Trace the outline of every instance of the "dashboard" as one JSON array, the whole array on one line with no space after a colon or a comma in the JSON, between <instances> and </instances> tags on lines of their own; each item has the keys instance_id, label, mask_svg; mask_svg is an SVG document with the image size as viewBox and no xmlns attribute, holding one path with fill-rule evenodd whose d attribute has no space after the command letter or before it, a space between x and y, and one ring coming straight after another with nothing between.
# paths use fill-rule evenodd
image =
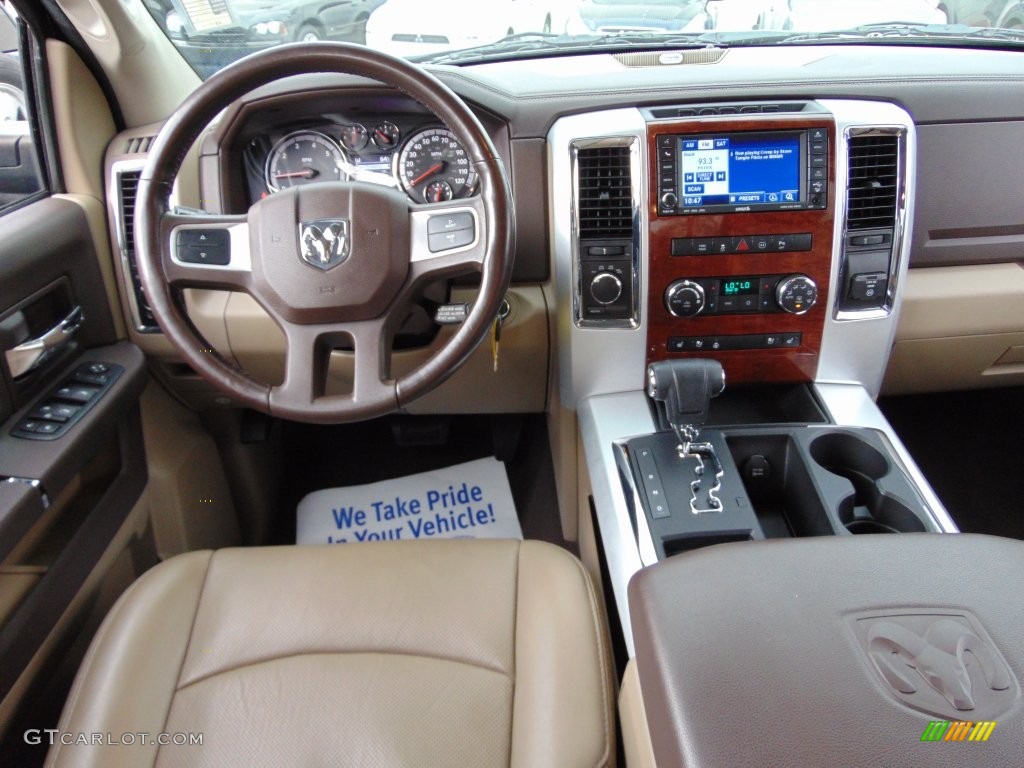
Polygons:
<instances>
[{"instance_id":1,"label":"dashboard","mask_svg":"<svg viewBox=\"0 0 1024 768\"><path fill-rule=\"evenodd\" d=\"M690 66L687 55L671 66L606 54L431 69L477 113L504 162L513 188L517 222L513 290L541 287L525 305L547 308L549 348L526 347L525 360L547 355L558 370L558 397L568 408L592 395L639 388L647 361L707 353L725 362L730 382L854 381L875 392L1020 383L1024 375L1014 351L1024 343L1024 319L1009 311L1024 290L1020 259L1024 228L1016 202L1024 164L1016 150L1024 140L1024 71L1013 53L948 49L941 58L908 47L808 46L797 49L734 49L715 63ZM459 149L433 115L403 94L359 78L309 74L259 89L226 110L199 142L197 169L202 208L235 215L278 188L335 177L402 188L414 207L475 193L471 170L463 174ZM884 185L886 215L849 225L850 194ZM110 167L141 166L146 153L119 151L158 127L129 131L107 156ZM866 177L852 183L858 148L891 160L888 178ZM233 331L242 302L234 297L215 311L235 344L271 334ZM617 173L615 185L599 184L588 202L580 160L596 156L598 173ZM514 381L503 387L466 386L480 396L450 406L478 410L495 390L512 391ZM530 402L546 403L550 396L544 369L538 369ZM954 343L960 367L946 365L941 349ZM515 354L516 322L502 344L503 354ZM167 355L156 335L136 340ZM519 372L502 366L502 376L515 378Z\"/></svg>"}]
</instances>

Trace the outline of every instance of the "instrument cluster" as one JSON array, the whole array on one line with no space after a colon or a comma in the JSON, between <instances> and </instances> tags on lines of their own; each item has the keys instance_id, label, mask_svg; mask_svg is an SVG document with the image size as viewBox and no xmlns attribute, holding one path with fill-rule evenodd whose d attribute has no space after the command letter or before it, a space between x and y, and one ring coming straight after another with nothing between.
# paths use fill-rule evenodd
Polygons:
<instances>
[{"instance_id":1,"label":"instrument cluster","mask_svg":"<svg viewBox=\"0 0 1024 768\"><path fill-rule=\"evenodd\" d=\"M381 116L368 120L321 120L264 132L252 137L246 146L245 159L251 201L294 186L322 182L350 180L396 187L404 191L413 203L432 203L468 197L476 192L477 175L463 146L450 130L435 122L411 121L396 117Z\"/></svg>"}]
</instances>

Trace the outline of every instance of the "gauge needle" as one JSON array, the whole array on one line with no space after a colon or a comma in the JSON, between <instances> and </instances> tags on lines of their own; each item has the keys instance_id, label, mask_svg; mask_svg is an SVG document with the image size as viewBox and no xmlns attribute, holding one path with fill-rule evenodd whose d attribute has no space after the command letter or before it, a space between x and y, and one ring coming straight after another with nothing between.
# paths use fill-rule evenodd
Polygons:
<instances>
[{"instance_id":1,"label":"gauge needle","mask_svg":"<svg viewBox=\"0 0 1024 768\"><path fill-rule=\"evenodd\" d=\"M383 143L388 144L392 144L392 139L386 134L379 130L375 130L374 133Z\"/></svg>"},{"instance_id":2,"label":"gauge needle","mask_svg":"<svg viewBox=\"0 0 1024 768\"><path fill-rule=\"evenodd\" d=\"M300 171L276 173L274 175L274 179L293 178L312 178L317 172L311 168L306 168Z\"/></svg>"},{"instance_id":3,"label":"gauge needle","mask_svg":"<svg viewBox=\"0 0 1024 768\"><path fill-rule=\"evenodd\" d=\"M444 164L445 163L439 162L429 168L410 182L410 186L414 187L429 177L443 168Z\"/></svg>"}]
</instances>

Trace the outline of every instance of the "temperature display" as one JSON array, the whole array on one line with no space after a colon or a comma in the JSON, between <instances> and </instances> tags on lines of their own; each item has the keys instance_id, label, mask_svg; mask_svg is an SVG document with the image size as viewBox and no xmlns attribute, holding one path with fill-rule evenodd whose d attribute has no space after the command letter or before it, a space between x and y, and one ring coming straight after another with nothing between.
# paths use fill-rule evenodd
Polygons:
<instances>
[{"instance_id":1,"label":"temperature display","mask_svg":"<svg viewBox=\"0 0 1024 768\"><path fill-rule=\"evenodd\" d=\"M721 294L724 296L749 295L756 295L759 291L756 279L750 278L742 278L738 279L723 279L721 285Z\"/></svg>"}]
</instances>

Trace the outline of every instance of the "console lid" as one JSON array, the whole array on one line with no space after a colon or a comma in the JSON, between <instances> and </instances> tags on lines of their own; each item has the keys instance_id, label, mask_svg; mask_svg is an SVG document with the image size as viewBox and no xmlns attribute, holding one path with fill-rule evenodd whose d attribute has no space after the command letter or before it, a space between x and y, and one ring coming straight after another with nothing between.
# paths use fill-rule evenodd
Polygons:
<instances>
[{"instance_id":1,"label":"console lid","mask_svg":"<svg viewBox=\"0 0 1024 768\"><path fill-rule=\"evenodd\" d=\"M658 766L1003 766L1019 763L1024 750L1024 704L1020 695L1024 671L1024 620L1019 597L1024 589L1024 542L980 535L904 534L889 536L844 536L725 544L670 558L635 574L629 586L630 609L643 699Z\"/></svg>"}]
</instances>

